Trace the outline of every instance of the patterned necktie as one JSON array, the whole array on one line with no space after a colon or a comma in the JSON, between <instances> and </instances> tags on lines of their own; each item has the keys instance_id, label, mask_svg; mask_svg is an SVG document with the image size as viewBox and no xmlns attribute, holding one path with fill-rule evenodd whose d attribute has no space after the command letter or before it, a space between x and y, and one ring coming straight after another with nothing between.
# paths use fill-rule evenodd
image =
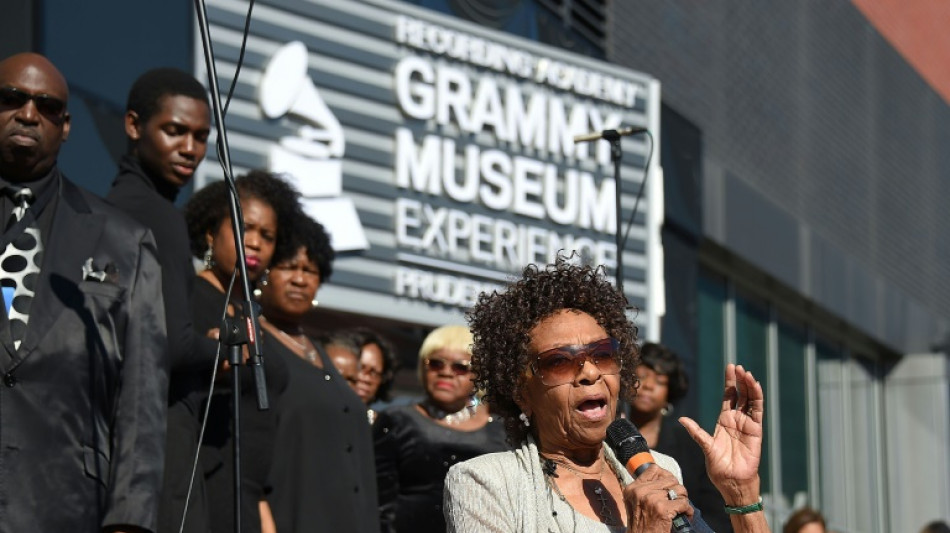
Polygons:
<instances>
[{"instance_id":1,"label":"patterned necktie","mask_svg":"<svg viewBox=\"0 0 950 533\"><path fill-rule=\"evenodd\" d=\"M35 290L41 263L43 248L39 229L34 218L22 232L15 236L0 255L0 287L2 285L11 335L17 350L25 334L29 315L30 304L35 294ZM34 196L29 188L5 187L2 192L14 201L14 210L5 230L8 231L26 215Z\"/></svg>"}]
</instances>

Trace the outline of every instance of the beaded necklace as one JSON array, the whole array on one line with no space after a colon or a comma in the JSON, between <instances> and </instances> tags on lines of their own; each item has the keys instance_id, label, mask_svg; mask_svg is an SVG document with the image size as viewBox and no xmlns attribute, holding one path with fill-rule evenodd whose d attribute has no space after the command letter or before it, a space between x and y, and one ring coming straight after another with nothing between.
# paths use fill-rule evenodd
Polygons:
<instances>
[{"instance_id":1,"label":"beaded necklace","mask_svg":"<svg viewBox=\"0 0 950 533\"><path fill-rule=\"evenodd\" d=\"M449 413L437 407L427 400L421 403L423 408L429 416L435 420L438 420L450 425L457 425L468 420L476 414L479 404L478 398L474 398L464 407L460 410L453 413Z\"/></svg>"},{"instance_id":2,"label":"beaded necklace","mask_svg":"<svg viewBox=\"0 0 950 533\"><path fill-rule=\"evenodd\" d=\"M564 462L556 461L541 455L542 469L550 486L559 499L570 507L575 516L576 522L576 512L561 491L554 478L558 477L556 473L557 466L562 466L573 474L582 481L589 480L593 481L593 478L587 478L583 476L584 473ZM607 491L602 482L603 475L606 468L607 459L603 457L600 471L596 481L598 486L594 487L593 491L600 505L600 510L594 509L598 516L601 522L609 527L617 526L618 523L610 508L610 501L607 497Z\"/></svg>"}]
</instances>

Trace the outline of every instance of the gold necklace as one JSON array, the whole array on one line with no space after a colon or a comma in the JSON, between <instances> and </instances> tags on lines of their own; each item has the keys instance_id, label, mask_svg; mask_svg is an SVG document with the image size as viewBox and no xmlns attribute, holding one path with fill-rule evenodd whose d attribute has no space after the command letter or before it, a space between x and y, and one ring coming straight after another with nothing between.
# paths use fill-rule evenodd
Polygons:
<instances>
[{"instance_id":1,"label":"gold necklace","mask_svg":"<svg viewBox=\"0 0 950 533\"><path fill-rule=\"evenodd\" d=\"M303 343L302 343L286 332L272 323L268 321L266 323L271 327L267 329L270 329L276 330L278 334L282 336L298 348L302 353L302 357L314 365L317 359L317 352L315 349L309 348ZM303 332L299 334L303 337Z\"/></svg>"}]
</instances>

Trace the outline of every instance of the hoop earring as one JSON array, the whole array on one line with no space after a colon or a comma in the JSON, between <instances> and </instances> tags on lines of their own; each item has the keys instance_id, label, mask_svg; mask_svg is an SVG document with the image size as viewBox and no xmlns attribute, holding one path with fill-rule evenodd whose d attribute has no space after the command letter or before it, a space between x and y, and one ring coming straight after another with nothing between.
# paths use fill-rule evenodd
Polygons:
<instances>
[{"instance_id":1,"label":"hoop earring","mask_svg":"<svg viewBox=\"0 0 950 533\"><path fill-rule=\"evenodd\" d=\"M203 257L203 261L205 270L211 270L215 264L213 258L212 246L209 245Z\"/></svg>"},{"instance_id":2,"label":"hoop earring","mask_svg":"<svg viewBox=\"0 0 950 533\"><path fill-rule=\"evenodd\" d=\"M530 427L530 419L525 413L521 412L518 417L524 425L526 427Z\"/></svg>"}]
</instances>

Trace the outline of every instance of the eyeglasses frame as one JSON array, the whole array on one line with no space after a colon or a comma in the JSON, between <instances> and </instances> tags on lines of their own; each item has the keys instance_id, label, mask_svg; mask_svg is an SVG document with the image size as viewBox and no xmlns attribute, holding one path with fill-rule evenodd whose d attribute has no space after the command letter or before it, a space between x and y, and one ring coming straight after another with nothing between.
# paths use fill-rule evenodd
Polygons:
<instances>
[{"instance_id":1,"label":"eyeglasses frame","mask_svg":"<svg viewBox=\"0 0 950 533\"><path fill-rule=\"evenodd\" d=\"M427 371L437 372L441 372L443 369L434 369L430 367L430 361L437 361L444 365L448 365L453 375L458 376L465 376L471 374L472 370L472 364L471 360L461 361L450 361L436 357L425 357L423 360L423 365ZM455 365L465 366L466 370L464 373L460 373L455 369Z\"/></svg>"},{"instance_id":2,"label":"eyeglasses frame","mask_svg":"<svg viewBox=\"0 0 950 533\"><path fill-rule=\"evenodd\" d=\"M620 353L620 341L613 337L609 336L584 345L568 345L555 347L544 351L534 355L529 365L532 374L537 376L545 386L556 386L572 382L582 370L585 364L589 362L595 366L600 370L600 368L591 358L589 353L591 348L607 340L611 340L611 345L614 352L614 356L618 363L618 368L616 373L605 374L601 369L601 375L621 375L624 366L622 357ZM539 369L539 365L541 357L556 350L560 350L574 347L587 349L582 363L578 365L572 380L552 385L545 383L545 379Z\"/></svg>"},{"instance_id":3,"label":"eyeglasses frame","mask_svg":"<svg viewBox=\"0 0 950 533\"><path fill-rule=\"evenodd\" d=\"M13 95L13 97L23 100L17 105L10 105L8 109L13 110L22 109L28 102L33 101L37 111L39 113L51 121L59 122L65 119L68 114L67 104L66 101L46 93L33 94L18 88L10 86L0 87L0 99L2 99L4 93ZM52 102L57 106L62 106L57 113L44 108L48 106L42 102ZM0 107L5 107L1 102Z\"/></svg>"}]
</instances>

